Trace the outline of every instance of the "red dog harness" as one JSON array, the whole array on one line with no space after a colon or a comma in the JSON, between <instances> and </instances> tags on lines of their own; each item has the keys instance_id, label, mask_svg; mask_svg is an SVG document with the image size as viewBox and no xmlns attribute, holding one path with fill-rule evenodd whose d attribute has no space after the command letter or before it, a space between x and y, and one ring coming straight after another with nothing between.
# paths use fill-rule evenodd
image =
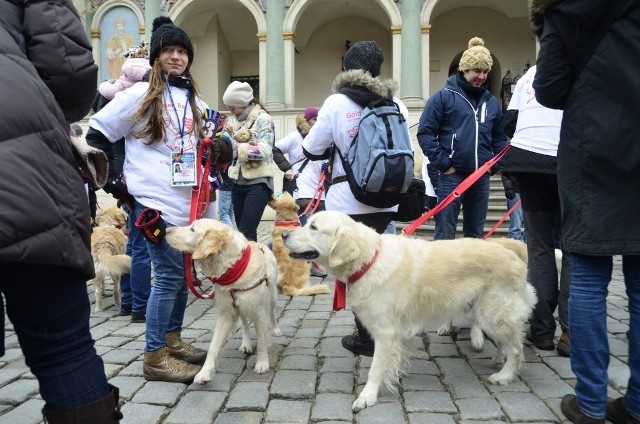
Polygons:
<instances>
[{"instance_id":1,"label":"red dog harness","mask_svg":"<svg viewBox=\"0 0 640 424\"><path fill-rule=\"evenodd\" d=\"M345 308L346 304L346 283L340 280L336 279L335 284L333 304L333 311L338 311ZM352 284L358 281L370 268L373 264L377 258L379 253L380 247L380 242L379 240L377 248L373 256L370 261L366 263L355 273L348 277L347 283Z\"/></svg>"}]
</instances>

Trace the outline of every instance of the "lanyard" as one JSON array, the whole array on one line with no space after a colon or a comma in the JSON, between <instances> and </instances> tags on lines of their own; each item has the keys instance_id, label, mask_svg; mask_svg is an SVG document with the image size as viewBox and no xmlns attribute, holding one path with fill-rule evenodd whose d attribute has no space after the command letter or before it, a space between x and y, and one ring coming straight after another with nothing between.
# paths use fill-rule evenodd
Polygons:
<instances>
[{"instance_id":1,"label":"lanyard","mask_svg":"<svg viewBox=\"0 0 640 424\"><path fill-rule=\"evenodd\" d=\"M177 108L173 99L169 82L167 74L166 83L167 89L177 120L177 124L181 139L181 152L184 147L184 137L186 114L189 103L189 99L190 93L187 89L187 92L185 104L182 121L181 125L178 113Z\"/></svg>"}]
</instances>

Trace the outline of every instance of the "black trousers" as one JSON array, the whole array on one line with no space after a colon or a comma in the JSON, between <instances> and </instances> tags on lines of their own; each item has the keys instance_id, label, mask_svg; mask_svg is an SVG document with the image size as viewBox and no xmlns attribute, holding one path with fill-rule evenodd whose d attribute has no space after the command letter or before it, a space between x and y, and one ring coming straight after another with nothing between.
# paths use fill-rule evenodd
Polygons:
<instances>
[{"instance_id":1,"label":"black trousers","mask_svg":"<svg viewBox=\"0 0 640 424\"><path fill-rule=\"evenodd\" d=\"M554 313L558 308L558 316L561 327L565 330L569 328L568 311L568 300L571 281L571 254L562 248L562 240L560 232L560 205L557 182L557 176L553 174L531 173L514 173L519 184L524 214L524 223L527 235L528 265L528 280L536 290L538 299L530 321L532 334L538 340L546 340L553 339L556 328ZM563 256L561 272L556 265L555 248L562 249ZM557 276L560 271L560 282Z\"/></svg>"}]
</instances>

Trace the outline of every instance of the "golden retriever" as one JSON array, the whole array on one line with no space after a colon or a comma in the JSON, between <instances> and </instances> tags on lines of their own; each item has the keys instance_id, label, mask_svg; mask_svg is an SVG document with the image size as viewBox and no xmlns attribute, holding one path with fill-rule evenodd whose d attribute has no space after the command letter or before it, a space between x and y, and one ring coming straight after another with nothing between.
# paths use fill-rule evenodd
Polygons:
<instances>
[{"instance_id":1,"label":"golden retriever","mask_svg":"<svg viewBox=\"0 0 640 424\"><path fill-rule=\"evenodd\" d=\"M249 320L255 324L257 343L257 359L254 371L259 374L265 373L269 369L268 346L268 334L270 326L276 336L282 335L276 320L277 283L277 264L273 253L264 245L254 242L250 242L238 231L219 221L211 219L200 219L194 221L191 225L182 227L168 227L166 236L167 242L176 249L185 252L191 253L197 269L212 280L220 279L214 286L218 308L218 316L206 360L201 370L194 379L195 383L204 384L211 380L215 372L217 359L222 348L234 332L239 317L242 323L243 335L240 351L249 354L253 352L249 335Z\"/></svg>"},{"instance_id":2,"label":"golden retriever","mask_svg":"<svg viewBox=\"0 0 640 424\"><path fill-rule=\"evenodd\" d=\"M116 205L111 205L111 206L104 208L99 209L96 215L96 222L97 226L104 226L111 225L117 228L125 230L127 221L127 214L120 208Z\"/></svg>"},{"instance_id":3,"label":"golden retriever","mask_svg":"<svg viewBox=\"0 0 640 424\"><path fill-rule=\"evenodd\" d=\"M284 245L282 241L282 233L292 228L300 225L299 218L297 213L299 208L292 196L286 192L274 199L268 202L269 206L275 210L276 214L272 233L273 247L272 249L277 261L278 267L278 279L277 286L283 293L289 296L304 296L331 293L328 284L318 284L310 287L310 263L304 260L291 258L288 250Z\"/></svg>"},{"instance_id":4,"label":"golden retriever","mask_svg":"<svg viewBox=\"0 0 640 424\"><path fill-rule=\"evenodd\" d=\"M130 273L131 263L131 258L125 254L127 239L122 230L112 225L104 225L93 228L91 236L91 251L94 263L95 272L95 276L91 281L94 287L95 301L95 311L99 312L103 310L103 298L105 282L107 277L112 280L114 301L115 305L120 305L120 281L122 274Z\"/></svg>"},{"instance_id":5,"label":"golden retriever","mask_svg":"<svg viewBox=\"0 0 640 424\"><path fill-rule=\"evenodd\" d=\"M524 335L524 325L531 312L536 300L535 290L526 282L526 265L516 254L496 243L467 238L429 242L424 240L396 235L379 235L372 229L351 219L348 215L335 211L323 211L313 215L304 227L283 234L283 240L293 257L319 261L341 281L350 281L347 297L348 303L375 340L375 350L366 385L352 406L355 412L376 403L379 390L383 382L391 389L397 381L399 374L407 364L410 338L427 328L438 328L462 313L495 341L497 348L494 364L504 363L502 369L488 378L490 383L505 385L515 378L524 359L522 340Z\"/></svg>"}]
</instances>

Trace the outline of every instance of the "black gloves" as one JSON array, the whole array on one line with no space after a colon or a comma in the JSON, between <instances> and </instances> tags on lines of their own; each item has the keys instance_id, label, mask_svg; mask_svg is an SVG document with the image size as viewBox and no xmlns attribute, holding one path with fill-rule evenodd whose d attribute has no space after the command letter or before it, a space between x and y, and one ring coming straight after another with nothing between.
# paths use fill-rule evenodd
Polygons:
<instances>
[{"instance_id":1,"label":"black gloves","mask_svg":"<svg viewBox=\"0 0 640 424\"><path fill-rule=\"evenodd\" d=\"M505 197L510 200L514 199L515 197L515 192L513 188L505 188Z\"/></svg>"},{"instance_id":2,"label":"black gloves","mask_svg":"<svg viewBox=\"0 0 640 424\"><path fill-rule=\"evenodd\" d=\"M127 190L127 186L117 179L107 181L107 182L103 187L104 191L110 194L116 199L120 199L125 196L129 195Z\"/></svg>"}]
</instances>

